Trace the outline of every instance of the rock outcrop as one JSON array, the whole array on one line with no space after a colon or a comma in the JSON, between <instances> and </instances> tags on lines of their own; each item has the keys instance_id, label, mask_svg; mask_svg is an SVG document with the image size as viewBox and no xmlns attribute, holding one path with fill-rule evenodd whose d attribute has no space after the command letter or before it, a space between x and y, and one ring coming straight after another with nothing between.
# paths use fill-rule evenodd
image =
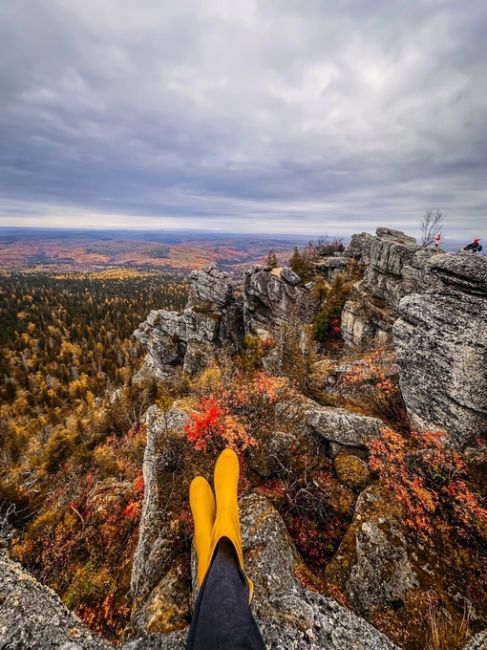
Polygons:
<instances>
[{"instance_id":1,"label":"rock outcrop","mask_svg":"<svg viewBox=\"0 0 487 650\"><path fill-rule=\"evenodd\" d=\"M241 519L244 550L246 554L248 571L255 584L253 609L266 643L273 650L286 650L290 648L305 648L314 649L325 648L358 650L364 648L374 649L395 647L388 639L362 619L332 600L303 588L296 576L301 561L280 516L267 499L256 495L249 495L241 500Z\"/></svg>"},{"instance_id":2,"label":"rock outcrop","mask_svg":"<svg viewBox=\"0 0 487 650\"><path fill-rule=\"evenodd\" d=\"M57 595L50 589L42 585L17 563L0 553L0 648L12 650L56 650L107 650L112 647L101 640L80 621L78 617L68 610Z\"/></svg>"},{"instance_id":3,"label":"rock outcrop","mask_svg":"<svg viewBox=\"0 0 487 650\"><path fill-rule=\"evenodd\" d=\"M370 255L372 244L374 240L374 236L365 232L358 234L353 234L349 245L346 249L344 253L347 257L357 260L362 265L368 264L370 260Z\"/></svg>"},{"instance_id":4,"label":"rock outcrop","mask_svg":"<svg viewBox=\"0 0 487 650\"><path fill-rule=\"evenodd\" d=\"M400 318L394 324L394 344L400 368L400 387L414 427L422 430L438 428L447 431L452 442L458 446L464 446L478 435L487 433L487 259L463 255L443 255L430 261L430 274L438 279L440 283L434 292L416 293L403 298L399 305Z\"/></svg>"},{"instance_id":5,"label":"rock outcrop","mask_svg":"<svg viewBox=\"0 0 487 650\"><path fill-rule=\"evenodd\" d=\"M245 334L257 335L262 339L280 338L279 334L285 327L296 323L301 325L312 322L319 303L310 285L303 286L299 277L289 268L275 269L256 267L247 271L242 298L235 295L233 283L228 275L212 265L203 270L192 272L189 277L190 287L187 306L182 313L165 310L152 310L147 318L133 334L146 348L146 360L138 376L150 376L160 379L170 379L179 368L193 376L208 366L221 351L235 352L243 348Z\"/></svg>"},{"instance_id":6,"label":"rock outcrop","mask_svg":"<svg viewBox=\"0 0 487 650\"><path fill-rule=\"evenodd\" d=\"M134 628L139 629L146 629L155 613L153 604L160 600L168 581L168 574L176 559L175 550L168 539L168 531L170 515L164 507L166 501L166 480L173 467L177 466L181 452L180 448L184 435L182 431L187 418L187 412L175 409L163 414L157 407L151 406L146 413L147 439L143 463L144 495L139 533L139 540L133 563L131 585L132 595L134 599ZM180 607L177 603L179 597L175 589L171 595L175 603L174 612L177 617L181 616Z\"/></svg>"},{"instance_id":7,"label":"rock outcrop","mask_svg":"<svg viewBox=\"0 0 487 650\"><path fill-rule=\"evenodd\" d=\"M192 272L189 277L190 287L187 306L182 314L166 310L152 310L147 318L133 334L144 346L148 355L140 374L154 376L161 379L169 379L178 367L192 375L208 366L221 346L234 350L241 346L243 338L242 302L233 296L233 284L228 275L212 265L203 270Z\"/></svg>"},{"instance_id":8,"label":"rock outcrop","mask_svg":"<svg viewBox=\"0 0 487 650\"><path fill-rule=\"evenodd\" d=\"M382 634L363 619L334 601L317 593L311 592L301 586L297 576L301 561L279 514L266 498L255 495L248 495L240 500L243 545L247 563L247 570L255 585L254 598L252 608L267 647L271 650L317 650L325 648L336 650L392 650L397 647ZM137 645L135 641L130 648L183 648L184 638L181 632L177 634L149 636L145 638L148 645Z\"/></svg>"},{"instance_id":9,"label":"rock outcrop","mask_svg":"<svg viewBox=\"0 0 487 650\"><path fill-rule=\"evenodd\" d=\"M329 598L307 590L298 582L299 569L304 566L281 517L271 503L263 496L251 494L240 499L242 536L248 571L255 583L254 612L267 645L270 649L307 648L319 650L326 647L345 650L370 648L380 650L393 649L394 645L367 622ZM193 557L193 597L179 570L177 552L168 536L174 522L167 505L171 487L168 480L181 454L179 447L183 436L182 430L187 416L185 412L175 407L165 413L152 406L147 413L147 444L143 466L145 490L138 546L133 566L132 591L135 600L132 627L138 637L125 645L126 649L151 648L184 648L185 634L184 629L191 614L190 610L196 589ZM335 481L337 497L342 508L346 501L347 517L356 497L348 488ZM278 443L288 449L290 433L278 436ZM372 418L364 419L371 430L376 424ZM304 424L304 432L316 436L316 432ZM365 441L368 435L365 427L361 434ZM262 468L272 475L272 466ZM187 486L178 485L178 490L187 490Z\"/></svg>"},{"instance_id":10,"label":"rock outcrop","mask_svg":"<svg viewBox=\"0 0 487 650\"><path fill-rule=\"evenodd\" d=\"M304 415L306 425L313 432L324 438L328 441L348 450L356 448L366 449L368 441L379 436L383 423L380 419L353 413L345 409L339 408L322 406L312 400L308 400Z\"/></svg>"},{"instance_id":11,"label":"rock outcrop","mask_svg":"<svg viewBox=\"0 0 487 650\"><path fill-rule=\"evenodd\" d=\"M270 335L278 329L296 322L303 324L312 322L317 306L317 301L313 294L311 285L301 286L299 276L289 268L271 269L256 267L246 272L244 291L244 320L246 333Z\"/></svg>"},{"instance_id":12,"label":"rock outcrop","mask_svg":"<svg viewBox=\"0 0 487 650\"><path fill-rule=\"evenodd\" d=\"M448 433L453 444L463 447L478 435L487 433L487 376L485 369L487 354L487 258L478 256L445 253L417 246L414 239L399 232L381 228L377 230L377 236L363 246L355 245L358 251L363 249L369 258L363 280L358 283L353 297L345 305L342 315L342 331L345 342L349 347L363 348L373 344L392 345L396 351L400 372L400 386L413 426L419 430L442 429Z\"/></svg>"},{"instance_id":13,"label":"rock outcrop","mask_svg":"<svg viewBox=\"0 0 487 650\"><path fill-rule=\"evenodd\" d=\"M401 298L425 285L423 267L426 260L433 255L442 255L435 250L419 248L415 239L400 232L379 227L376 237L362 235L356 243L352 237L352 254L360 259L365 255L365 272L362 281L356 286L355 294L345 305L342 315L342 334L345 342L349 347L362 348L372 344L386 344L391 341L393 324L398 315L398 306Z\"/></svg>"},{"instance_id":14,"label":"rock outcrop","mask_svg":"<svg viewBox=\"0 0 487 650\"><path fill-rule=\"evenodd\" d=\"M339 255L334 255L332 256L328 256L317 262L313 263L313 267L316 273L323 277L327 280L331 282L340 274L346 272L350 264L350 257Z\"/></svg>"},{"instance_id":15,"label":"rock outcrop","mask_svg":"<svg viewBox=\"0 0 487 650\"><path fill-rule=\"evenodd\" d=\"M400 526L401 510L393 495L373 484L364 490L357 501L353 521L332 561L326 569L327 576L345 593L359 613L369 616L376 609L387 606L401 607L407 593L412 589L419 587L419 578L408 554L407 543Z\"/></svg>"}]
</instances>

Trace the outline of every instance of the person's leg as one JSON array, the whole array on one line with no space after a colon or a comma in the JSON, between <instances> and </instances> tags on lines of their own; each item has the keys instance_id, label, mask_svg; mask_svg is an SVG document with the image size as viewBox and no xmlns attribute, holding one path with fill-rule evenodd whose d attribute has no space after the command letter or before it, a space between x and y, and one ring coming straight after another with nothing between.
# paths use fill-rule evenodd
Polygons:
<instances>
[{"instance_id":1,"label":"person's leg","mask_svg":"<svg viewBox=\"0 0 487 650\"><path fill-rule=\"evenodd\" d=\"M187 643L187 650L265 650L265 646L249 605L249 588L247 580L239 568L236 554L233 545L224 537L219 543L213 561L200 591L196 604Z\"/></svg>"}]
</instances>

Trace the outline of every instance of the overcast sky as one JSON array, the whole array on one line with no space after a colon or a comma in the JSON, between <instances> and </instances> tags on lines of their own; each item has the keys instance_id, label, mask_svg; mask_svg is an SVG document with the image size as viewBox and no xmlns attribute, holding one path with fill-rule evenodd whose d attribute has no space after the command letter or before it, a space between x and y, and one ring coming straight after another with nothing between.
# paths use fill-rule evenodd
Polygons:
<instances>
[{"instance_id":1,"label":"overcast sky","mask_svg":"<svg viewBox=\"0 0 487 650\"><path fill-rule=\"evenodd\" d=\"M346 234L385 225L414 233L426 208L439 208L447 213L445 232L452 236L487 236L487 0L428 0L124 0L0 0L0 225L219 229L227 231Z\"/></svg>"}]
</instances>

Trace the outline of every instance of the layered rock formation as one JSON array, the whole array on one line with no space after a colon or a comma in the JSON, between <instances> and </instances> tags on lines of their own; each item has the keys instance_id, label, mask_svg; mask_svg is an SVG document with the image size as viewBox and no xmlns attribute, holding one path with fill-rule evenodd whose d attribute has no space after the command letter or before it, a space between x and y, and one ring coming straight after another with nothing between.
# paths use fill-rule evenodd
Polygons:
<instances>
[{"instance_id":1,"label":"layered rock formation","mask_svg":"<svg viewBox=\"0 0 487 650\"><path fill-rule=\"evenodd\" d=\"M444 255L431 258L429 273L440 282L435 290L406 296L399 304L400 317L394 324L394 344L400 368L400 385L413 425L421 430L438 428L448 432L452 441L458 446L463 446L479 435L487 433L487 259L461 255Z\"/></svg>"},{"instance_id":2,"label":"layered rock formation","mask_svg":"<svg viewBox=\"0 0 487 650\"><path fill-rule=\"evenodd\" d=\"M354 296L345 305L342 315L342 334L346 344L351 347L362 348L373 343L386 344L391 341L393 324L398 315L398 305L402 297L425 286L425 280L422 271L425 260L436 253L436 251L418 247L414 238L408 236L403 233L379 227L376 237L362 235L356 240L352 239L352 254L364 261L365 269L364 277L356 287Z\"/></svg>"},{"instance_id":3,"label":"layered rock formation","mask_svg":"<svg viewBox=\"0 0 487 650\"><path fill-rule=\"evenodd\" d=\"M439 429L447 431L453 444L464 446L478 435L487 433L487 374L485 370L487 355L487 258L465 254L451 254L418 247L413 239L397 231L378 229L376 238L366 238L365 253L370 259L363 279L357 286L353 298L346 303L342 315L342 331L345 342L349 347L362 348L375 344L392 345L397 354L400 371L400 386L413 426L420 430Z\"/></svg>"},{"instance_id":4,"label":"layered rock formation","mask_svg":"<svg viewBox=\"0 0 487 650\"><path fill-rule=\"evenodd\" d=\"M209 365L218 349L224 345L236 350L243 343L242 302L233 296L233 285L228 275L212 265L205 270L192 272L189 277L190 288L187 306L182 314L166 310L152 310L147 318L133 334L143 344L147 352L145 363L140 373L163 379L170 378L178 366L191 375Z\"/></svg>"},{"instance_id":5,"label":"layered rock formation","mask_svg":"<svg viewBox=\"0 0 487 650\"><path fill-rule=\"evenodd\" d=\"M270 270L266 268L256 267L246 272L244 291L244 319L246 332L263 336L269 336L279 328L297 322L303 324L312 322L317 304L312 292L312 285L300 286L300 278L289 268L276 269Z\"/></svg>"},{"instance_id":6,"label":"layered rock formation","mask_svg":"<svg viewBox=\"0 0 487 650\"><path fill-rule=\"evenodd\" d=\"M210 266L204 270L192 272L189 277L190 287L188 303L183 313L165 310L152 310L147 318L133 334L147 350L145 362L139 374L169 380L179 367L190 375L194 375L208 366L220 351L235 352L242 348L245 334L259 335L263 340L277 334L286 326L312 322L318 304L311 286L302 286L299 277L288 268L275 269L256 267L247 272L242 296L235 296L233 283L229 276L214 266Z\"/></svg>"}]
</instances>

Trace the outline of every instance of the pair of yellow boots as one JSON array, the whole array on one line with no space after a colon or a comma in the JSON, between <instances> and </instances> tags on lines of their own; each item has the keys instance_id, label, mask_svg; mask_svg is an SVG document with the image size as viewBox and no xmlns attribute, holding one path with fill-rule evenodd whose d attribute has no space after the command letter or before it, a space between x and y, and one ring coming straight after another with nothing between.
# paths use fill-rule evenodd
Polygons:
<instances>
[{"instance_id":1,"label":"pair of yellow boots","mask_svg":"<svg viewBox=\"0 0 487 650\"><path fill-rule=\"evenodd\" d=\"M228 447L220 454L215 465L214 476L215 495L207 480L201 476L194 477L190 487L190 504L194 522L194 541L198 564L197 577L198 586L201 587L210 566L219 542L223 538L227 538L232 544L235 550L240 569L244 575L244 564L237 497L238 491L239 469L239 462L236 453ZM249 603L253 594L253 583L246 577L249 587Z\"/></svg>"}]
</instances>

